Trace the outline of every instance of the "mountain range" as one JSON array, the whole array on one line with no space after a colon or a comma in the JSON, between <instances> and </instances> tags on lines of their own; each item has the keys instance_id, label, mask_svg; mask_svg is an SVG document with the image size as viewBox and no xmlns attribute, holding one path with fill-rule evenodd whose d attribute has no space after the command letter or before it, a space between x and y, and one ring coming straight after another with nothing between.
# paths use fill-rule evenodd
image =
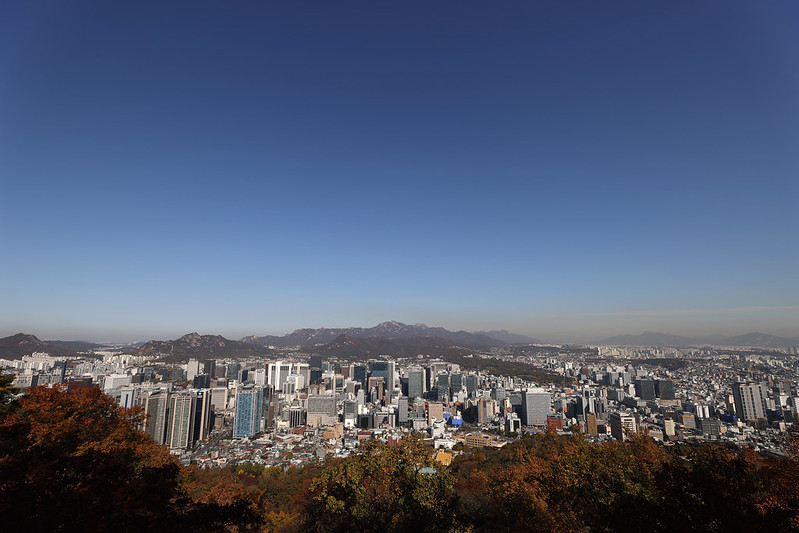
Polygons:
<instances>
[{"instance_id":1,"label":"mountain range","mask_svg":"<svg viewBox=\"0 0 799 533\"><path fill-rule=\"evenodd\" d=\"M152 340L127 352L139 355L160 355L164 360L177 362L191 357L200 359L266 355L274 353L270 346L278 348L299 347L306 351L332 356L367 357L383 354L391 354L399 357L416 355L420 353L439 356L465 355L471 351L513 344L545 344L535 339L501 330L474 332L459 331L453 332L440 327L429 327L423 324L408 325L391 320L370 328L336 328L300 329L283 336L250 336L237 341L214 335L187 334L177 339L168 341ZM598 345L659 346L685 347L694 346L729 346L769 348L799 347L799 338L779 337L757 332L728 337L688 337L656 332L647 331L637 335L620 335L600 340L592 344ZM46 352L55 356L67 356L108 346L85 341L43 341L30 334L19 333L0 339L0 358L18 359L33 352Z\"/></svg>"},{"instance_id":2,"label":"mountain range","mask_svg":"<svg viewBox=\"0 0 799 533\"><path fill-rule=\"evenodd\" d=\"M396 321L389 321L370 328L353 327L347 328L337 328L299 329L284 336L252 336L241 339L242 342L266 346L285 347L309 347L327 344L343 335L353 339L381 338L386 339L411 339L419 337L428 337L442 339L459 346L467 348L478 349L517 343L540 343L537 340L503 331L483 332L474 333L463 331L453 332L441 327L429 327L424 324L407 325Z\"/></svg>"},{"instance_id":3,"label":"mountain range","mask_svg":"<svg viewBox=\"0 0 799 533\"><path fill-rule=\"evenodd\" d=\"M716 346L730 346L772 348L781 348L799 346L799 338L785 338L757 332L750 333L743 335L728 337L686 337L656 332L647 331L639 335L621 335L600 340L596 344L605 345L656 346L666 346L681 347L711 345Z\"/></svg>"},{"instance_id":4,"label":"mountain range","mask_svg":"<svg viewBox=\"0 0 799 533\"><path fill-rule=\"evenodd\" d=\"M308 349L317 354L330 357L345 357L349 359L359 359L364 360L386 354L396 357L412 357L422 354L439 357L446 357L465 356L474 352L470 349L458 346L452 341L438 337L424 336L397 338L374 337L362 338L353 337L343 334L328 343Z\"/></svg>"},{"instance_id":5,"label":"mountain range","mask_svg":"<svg viewBox=\"0 0 799 533\"><path fill-rule=\"evenodd\" d=\"M545 344L544 342L534 338L522 335L511 333L506 330L494 330L490 331L481 331L475 332L476 334L483 335L487 337L499 340L508 344Z\"/></svg>"}]
</instances>

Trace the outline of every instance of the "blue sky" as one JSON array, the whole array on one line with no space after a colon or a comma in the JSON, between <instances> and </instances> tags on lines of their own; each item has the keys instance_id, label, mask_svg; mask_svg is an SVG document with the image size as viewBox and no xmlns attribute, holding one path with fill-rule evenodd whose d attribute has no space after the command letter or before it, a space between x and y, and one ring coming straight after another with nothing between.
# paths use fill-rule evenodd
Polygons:
<instances>
[{"instance_id":1,"label":"blue sky","mask_svg":"<svg viewBox=\"0 0 799 533\"><path fill-rule=\"evenodd\" d=\"M24 331L48 338L135 339L176 336L194 330L231 336L288 332L298 327L369 325L392 319L470 330L504 328L546 339L585 339L649 329L682 334L735 334L755 330L799 337L799 58L798 5L792 2L540 3L402 2L210 3L6 2L0 10L0 335Z\"/></svg>"}]
</instances>

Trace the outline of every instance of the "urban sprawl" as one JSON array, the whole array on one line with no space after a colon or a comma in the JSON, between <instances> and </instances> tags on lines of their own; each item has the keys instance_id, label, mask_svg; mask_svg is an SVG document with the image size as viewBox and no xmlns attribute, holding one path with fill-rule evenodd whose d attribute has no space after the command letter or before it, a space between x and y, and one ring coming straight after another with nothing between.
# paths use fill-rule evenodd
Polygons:
<instances>
[{"instance_id":1,"label":"urban sprawl","mask_svg":"<svg viewBox=\"0 0 799 533\"><path fill-rule=\"evenodd\" d=\"M799 414L796 349L760 350L749 348L660 348L603 346L572 351L567 347L496 348L472 357L530 364L548 371L550 383L537 383L524 376L495 375L422 354L414 358L395 358L385 354L364 362L328 358L287 349L280 359L191 359L181 364L158 363L158 358L125 354L123 349L108 349L71 357L52 357L46 353L33 353L18 360L0 360L5 372L15 374L14 387L63 384L68 388L100 387L123 407L140 407L147 417L141 428L182 460L204 468L249 463L277 466L300 465L353 453L364 440L396 441L411 433L423 434L443 464L472 447L500 447L526 433L552 431L562 434L579 431L591 440L627 439L634 434L644 434L666 445L683 441L727 441L778 456L785 455L785 433Z\"/></svg>"}]
</instances>

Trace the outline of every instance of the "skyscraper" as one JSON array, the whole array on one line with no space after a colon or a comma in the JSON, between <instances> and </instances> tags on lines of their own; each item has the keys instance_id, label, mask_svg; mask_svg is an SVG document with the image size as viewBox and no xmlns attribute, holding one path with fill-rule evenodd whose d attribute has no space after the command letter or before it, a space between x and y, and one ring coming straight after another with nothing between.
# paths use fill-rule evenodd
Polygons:
<instances>
[{"instance_id":1,"label":"skyscraper","mask_svg":"<svg viewBox=\"0 0 799 533\"><path fill-rule=\"evenodd\" d=\"M235 407L233 437L235 438L252 437L261 430L261 426L263 395L263 389L259 387L248 387L238 391L235 402Z\"/></svg>"},{"instance_id":2,"label":"skyscraper","mask_svg":"<svg viewBox=\"0 0 799 533\"><path fill-rule=\"evenodd\" d=\"M202 367L200 361L194 359L190 359L186 367L186 375L187 373L186 379L191 382L194 378L196 376L201 373L201 369Z\"/></svg>"},{"instance_id":3,"label":"skyscraper","mask_svg":"<svg viewBox=\"0 0 799 533\"><path fill-rule=\"evenodd\" d=\"M422 398L424 393L424 389L425 373L423 368L419 367L412 367L407 370L408 380L408 396L410 399L417 398Z\"/></svg>"},{"instance_id":4,"label":"skyscraper","mask_svg":"<svg viewBox=\"0 0 799 533\"><path fill-rule=\"evenodd\" d=\"M397 422L399 425L403 425L407 423L408 419L408 397L398 397L397 418Z\"/></svg>"},{"instance_id":5,"label":"skyscraper","mask_svg":"<svg viewBox=\"0 0 799 533\"><path fill-rule=\"evenodd\" d=\"M447 399L451 398L450 389L450 377L448 373L440 373L437 377L436 383L437 395L437 399L440 401L447 397Z\"/></svg>"},{"instance_id":6,"label":"skyscraper","mask_svg":"<svg viewBox=\"0 0 799 533\"><path fill-rule=\"evenodd\" d=\"M655 391L657 396L663 400L675 400L675 394L673 381L669 380L657 380L655 383Z\"/></svg>"},{"instance_id":7,"label":"skyscraper","mask_svg":"<svg viewBox=\"0 0 799 533\"><path fill-rule=\"evenodd\" d=\"M203 365L203 373L207 375L212 379L216 377L216 359L207 359Z\"/></svg>"},{"instance_id":8,"label":"skyscraper","mask_svg":"<svg viewBox=\"0 0 799 533\"><path fill-rule=\"evenodd\" d=\"M205 440L208 436L212 425L213 415L213 410L212 389L207 389L209 388L196 391L196 398L194 422L193 441Z\"/></svg>"},{"instance_id":9,"label":"skyscraper","mask_svg":"<svg viewBox=\"0 0 799 533\"><path fill-rule=\"evenodd\" d=\"M239 375L239 371L241 370L241 365L238 363L231 363L227 365L226 378L230 380L234 380L238 379Z\"/></svg>"},{"instance_id":10,"label":"skyscraper","mask_svg":"<svg viewBox=\"0 0 799 533\"><path fill-rule=\"evenodd\" d=\"M280 361L268 364L268 384L272 386L275 391L282 390L283 385L286 381L289 374L291 373L292 367L291 363L283 363Z\"/></svg>"},{"instance_id":11,"label":"skyscraper","mask_svg":"<svg viewBox=\"0 0 799 533\"><path fill-rule=\"evenodd\" d=\"M655 400L655 384L654 380L648 379L640 379L635 381L635 393L637 397L643 400Z\"/></svg>"},{"instance_id":12,"label":"skyscraper","mask_svg":"<svg viewBox=\"0 0 799 533\"><path fill-rule=\"evenodd\" d=\"M597 417L594 413L590 413L585 416L586 422L586 434L590 436L594 437L598 436L598 430Z\"/></svg>"},{"instance_id":13,"label":"skyscraper","mask_svg":"<svg viewBox=\"0 0 799 533\"><path fill-rule=\"evenodd\" d=\"M479 379L478 375L474 374L469 374L465 376L464 381L467 392L470 396L478 389L479 383Z\"/></svg>"},{"instance_id":14,"label":"skyscraper","mask_svg":"<svg viewBox=\"0 0 799 533\"><path fill-rule=\"evenodd\" d=\"M393 391L395 383L395 363L392 361L370 361L369 365L371 369L370 377L384 377L385 389L388 394L389 394Z\"/></svg>"},{"instance_id":15,"label":"skyscraper","mask_svg":"<svg viewBox=\"0 0 799 533\"><path fill-rule=\"evenodd\" d=\"M337 410L337 399L335 395L312 395L308 397L307 418L307 423L312 426L327 425L331 425L338 421Z\"/></svg>"},{"instance_id":16,"label":"skyscraper","mask_svg":"<svg viewBox=\"0 0 799 533\"><path fill-rule=\"evenodd\" d=\"M361 389L367 389L367 370L365 366L361 364L354 364L351 369L352 377L353 380L359 382L361 385Z\"/></svg>"},{"instance_id":17,"label":"skyscraper","mask_svg":"<svg viewBox=\"0 0 799 533\"><path fill-rule=\"evenodd\" d=\"M186 449L192 447L194 440L194 419L196 403L196 394L190 391L184 391L172 395L170 403L170 409L169 418L170 422L169 435L169 444L170 448Z\"/></svg>"},{"instance_id":18,"label":"skyscraper","mask_svg":"<svg viewBox=\"0 0 799 533\"><path fill-rule=\"evenodd\" d=\"M167 442L167 437L169 402L170 394L164 391L156 391L149 394L144 402L144 412L148 416L145 430L158 444L162 445Z\"/></svg>"},{"instance_id":19,"label":"skyscraper","mask_svg":"<svg viewBox=\"0 0 799 533\"><path fill-rule=\"evenodd\" d=\"M547 416L551 411L551 395L542 389L530 389L522 393L521 417L523 426L546 426L547 422Z\"/></svg>"},{"instance_id":20,"label":"skyscraper","mask_svg":"<svg viewBox=\"0 0 799 533\"><path fill-rule=\"evenodd\" d=\"M463 385L463 377L462 373L458 372L452 372L450 375L450 384L451 394L454 395L462 391Z\"/></svg>"},{"instance_id":21,"label":"skyscraper","mask_svg":"<svg viewBox=\"0 0 799 533\"><path fill-rule=\"evenodd\" d=\"M766 405L767 393L766 386L761 383L753 383L735 382L733 385L733 394L736 413L739 419L746 421L755 420L766 417Z\"/></svg>"}]
</instances>

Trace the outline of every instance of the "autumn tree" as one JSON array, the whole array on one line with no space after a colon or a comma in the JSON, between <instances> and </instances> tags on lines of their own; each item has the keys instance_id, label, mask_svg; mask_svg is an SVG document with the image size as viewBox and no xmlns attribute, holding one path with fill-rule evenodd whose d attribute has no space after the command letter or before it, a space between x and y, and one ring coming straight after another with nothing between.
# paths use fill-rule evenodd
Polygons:
<instances>
[{"instance_id":1,"label":"autumn tree","mask_svg":"<svg viewBox=\"0 0 799 533\"><path fill-rule=\"evenodd\" d=\"M451 476L432 459L431 452L418 435L403 438L397 444L386 444L376 440L365 442L358 453L345 459L330 461L320 472L311 485L310 500L306 508L306 528L319 531L429 531L449 529L454 519L452 504L453 497Z\"/></svg>"},{"instance_id":2,"label":"autumn tree","mask_svg":"<svg viewBox=\"0 0 799 533\"><path fill-rule=\"evenodd\" d=\"M186 497L179 484L180 465L167 449L158 445L146 434L136 428L144 417L139 409L124 409L97 388L84 388L68 393L61 387L33 387L12 403L0 416L0 521L8 531L151 531L187 527L197 530L215 530L231 525L236 526L239 518L248 518L234 505L199 504Z\"/></svg>"}]
</instances>

